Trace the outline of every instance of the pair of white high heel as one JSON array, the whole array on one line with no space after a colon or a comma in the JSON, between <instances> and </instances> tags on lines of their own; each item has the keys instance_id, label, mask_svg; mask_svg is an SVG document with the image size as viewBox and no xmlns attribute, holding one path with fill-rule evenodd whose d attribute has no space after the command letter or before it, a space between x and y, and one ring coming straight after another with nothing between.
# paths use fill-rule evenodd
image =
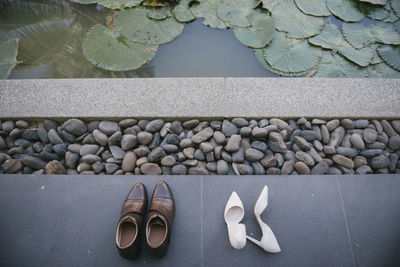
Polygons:
<instances>
[{"instance_id":1,"label":"pair of white high heel","mask_svg":"<svg viewBox=\"0 0 400 267\"><path fill-rule=\"evenodd\" d=\"M268 187L265 185L259 196L254 207L254 213L257 221L261 229L262 233L262 237L260 241L246 235L246 226L240 223L244 216L244 209L243 204L238 195L234 190L231 195L226 205L224 213L225 222L227 223L228 233L230 242L233 248L237 249L241 249L245 246L246 242L246 238L248 239L266 251L272 253L277 253L281 251L280 247L276 238L270 227L262 221L260 217L262 213L266 208L268 204Z\"/></svg>"}]
</instances>

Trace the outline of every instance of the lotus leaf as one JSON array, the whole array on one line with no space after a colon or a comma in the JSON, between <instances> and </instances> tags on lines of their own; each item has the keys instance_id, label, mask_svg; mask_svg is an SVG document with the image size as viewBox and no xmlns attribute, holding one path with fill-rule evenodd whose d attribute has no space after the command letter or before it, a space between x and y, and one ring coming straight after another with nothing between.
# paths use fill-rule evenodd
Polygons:
<instances>
[{"instance_id":1,"label":"lotus leaf","mask_svg":"<svg viewBox=\"0 0 400 267\"><path fill-rule=\"evenodd\" d=\"M217 11L218 17L224 21L228 25L238 27L247 27L251 26L248 16L253 12L253 8L254 2L249 0L218 0L217 3Z\"/></svg>"},{"instance_id":2,"label":"lotus leaf","mask_svg":"<svg viewBox=\"0 0 400 267\"><path fill-rule=\"evenodd\" d=\"M369 8L365 10L367 11L366 13L367 17L372 19L375 20L383 20L389 16L391 12L390 4L385 6L369 6Z\"/></svg>"},{"instance_id":3,"label":"lotus leaf","mask_svg":"<svg viewBox=\"0 0 400 267\"><path fill-rule=\"evenodd\" d=\"M400 1L398 0L391 0L390 4L392 9L396 15L396 16L400 18Z\"/></svg>"},{"instance_id":4,"label":"lotus leaf","mask_svg":"<svg viewBox=\"0 0 400 267\"><path fill-rule=\"evenodd\" d=\"M382 20L385 22L391 23L395 22L399 20L399 18L395 13L391 7L388 10L389 13L388 17L387 17L384 19Z\"/></svg>"},{"instance_id":5,"label":"lotus leaf","mask_svg":"<svg viewBox=\"0 0 400 267\"><path fill-rule=\"evenodd\" d=\"M93 4L98 2L98 0L70 0L73 2L81 4Z\"/></svg>"},{"instance_id":6,"label":"lotus leaf","mask_svg":"<svg viewBox=\"0 0 400 267\"><path fill-rule=\"evenodd\" d=\"M123 71L136 69L152 59L156 53L159 45L152 45L136 43L124 37L115 30L111 30L104 26L97 24L90 29L82 45L84 55L91 63L103 69L114 71Z\"/></svg>"},{"instance_id":7,"label":"lotus leaf","mask_svg":"<svg viewBox=\"0 0 400 267\"><path fill-rule=\"evenodd\" d=\"M392 24L386 23L373 24L366 26L361 24L345 23L342 25L342 29L343 35L348 42L355 48L360 49L372 43L395 44L400 44L400 35L393 26Z\"/></svg>"},{"instance_id":8,"label":"lotus leaf","mask_svg":"<svg viewBox=\"0 0 400 267\"><path fill-rule=\"evenodd\" d=\"M276 27L278 30L287 32L287 37L292 38L305 38L316 35L323 29L325 23L324 19L312 16L307 15L300 11L296 6L293 1L286 1L277 5L272 11L272 15L275 21Z\"/></svg>"},{"instance_id":9,"label":"lotus leaf","mask_svg":"<svg viewBox=\"0 0 400 267\"><path fill-rule=\"evenodd\" d=\"M319 62L321 57L322 52L320 48L314 47L309 44L306 40L299 40L287 38L284 33L279 32L275 32L274 37L271 43L263 50L265 59L270 66L274 69L285 72L303 72L307 70L313 69Z\"/></svg>"},{"instance_id":10,"label":"lotus leaf","mask_svg":"<svg viewBox=\"0 0 400 267\"><path fill-rule=\"evenodd\" d=\"M327 0L295 0L295 2L297 6L300 10L306 14L316 16L329 16L332 14L331 13L327 6L326 1Z\"/></svg>"},{"instance_id":11,"label":"lotus leaf","mask_svg":"<svg viewBox=\"0 0 400 267\"><path fill-rule=\"evenodd\" d=\"M283 76L290 77L296 77L303 76L309 73L311 71L309 70L302 72L283 72L272 68L265 60L264 56L263 49L254 49L254 54L258 62L265 68L269 71L276 74Z\"/></svg>"},{"instance_id":12,"label":"lotus leaf","mask_svg":"<svg viewBox=\"0 0 400 267\"><path fill-rule=\"evenodd\" d=\"M121 9L139 6L143 0L98 0L98 3L101 5L110 9Z\"/></svg>"},{"instance_id":13,"label":"lotus leaf","mask_svg":"<svg viewBox=\"0 0 400 267\"><path fill-rule=\"evenodd\" d=\"M370 65L367 69L369 78L400 78L400 72L397 71L390 67L385 63L379 63L381 64Z\"/></svg>"},{"instance_id":14,"label":"lotus leaf","mask_svg":"<svg viewBox=\"0 0 400 267\"><path fill-rule=\"evenodd\" d=\"M172 11L170 7L168 6L164 6L166 7L151 7L147 8L148 12L147 13L147 17L151 19L158 20L163 20L167 18L172 16Z\"/></svg>"},{"instance_id":15,"label":"lotus leaf","mask_svg":"<svg viewBox=\"0 0 400 267\"><path fill-rule=\"evenodd\" d=\"M0 42L0 79L7 79L10 74L12 70L16 65L20 63L16 58L18 53L18 46L19 40L20 39L17 38L13 39L8 39L10 40Z\"/></svg>"},{"instance_id":16,"label":"lotus leaf","mask_svg":"<svg viewBox=\"0 0 400 267\"><path fill-rule=\"evenodd\" d=\"M266 46L272 39L275 31L275 26L274 21L272 17L264 13L260 12L253 12L249 17L250 22L252 26L248 28L235 28L233 31L235 36L241 43L250 47L257 48L262 48Z\"/></svg>"},{"instance_id":17,"label":"lotus leaf","mask_svg":"<svg viewBox=\"0 0 400 267\"><path fill-rule=\"evenodd\" d=\"M114 24L117 30L130 40L141 43L148 44L157 44L166 43L171 41L182 33L184 26L184 24L177 22L173 16L160 21L147 18L147 10L144 8L137 7L130 9L126 9L117 13L117 17L114 20Z\"/></svg>"},{"instance_id":18,"label":"lotus leaf","mask_svg":"<svg viewBox=\"0 0 400 267\"><path fill-rule=\"evenodd\" d=\"M339 55L329 52L324 52L321 60L320 65L314 77L327 77L344 78L348 78L367 77L367 71L364 69L348 61Z\"/></svg>"},{"instance_id":19,"label":"lotus leaf","mask_svg":"<svg viewBox=\"0 0 400 267\"><path fill-rule=\"evenodd\" d=\"M387 4L387 0L358 0L361 2L365 2L375 5L385 5Z\"/></svg>"},{"instance_id":20,"label":"lotus leaf","mask_svg":"<svg viewBox=\"0 0 400 267\"><path fill-rule=\"evenodd\" d=\"M400 71L400 46L383 45L379 47L378 47L377 51L381 57L388 65L397 70Z\"/></svg>"},{"instance_id":21,"label":"lotus leaf","mask_svg":"<svg viewBox=\"0 0 400 267\"><path fill-rule=\"evenodd\" d=\"M217 16L217 1L220 1L218 0L204 0L206 1L201 1L198 5L194 6L192 6L191 10L195 17L200 18L204 18L203 24L212 28L222 29L226 29L227 27L225 23Z\"/></svg>"},{"instance_id":22,"label":"lotus leaf","mask_svg":"<svg viewBox=\"0 0 400 267\"><path fill-rule=\"evenodd\" d=\"M337 51L348 59L357 64L361 66L368 66L373 56L373 52L370 47L366 47L360 50L356 49L346 42L337 28L334 24L327 24L324 29L320 34L309 39L309 42L315 45L320 46L326 49L331 49Z\"/></svg>"},{"instance_id":23,"label":"lotus leaf","mask_svg":"<svg viewBox=\"0 0 400 267\"><path fill-rule=\"evenodd\" d=\"M357 0L327 0L327 5L329 9L334 15L347 22L356 22L361 21L364 17L364 15L362 11L361 3L356 1Z\"/></svg>"},{"instance_id":24,"label":"lotus leaf","mask_svg":"<svg viewBox=\"0 0 400 267\"><path fill-rule=\"evenodd\" d=\"M262 0L263 7L269 10L270 11L272 11L275 6L285 1L288 1L286 0Z\"/></svg>"},{"instance_id":25,"label":"lotus leaf","mask_svg":"<svg viewBox=\"0 0 400 267\"><path fill-rule=\"evenodd\" d=\"M181 0L177 6L173 9L173 13L175 17L176 20L183 23L192 21L196 19L196 17L195 17L190 9L189 4L192 1L190 0Z\"/></svg>"},{"instance_id":26,"label":"lotus leaf","mask_svg":"<svg viewBox=\"0 0 400 267\"><path fill-rule=\"evenodd\" d=\"M377 51L378 46L380 45L377 44L373 44L375 45L371 45L371 47L373 51L373 56L371 61L370 64L379 64L379 63L383 62L383 61L379 55Z\"/></svg>"}]
</instances>

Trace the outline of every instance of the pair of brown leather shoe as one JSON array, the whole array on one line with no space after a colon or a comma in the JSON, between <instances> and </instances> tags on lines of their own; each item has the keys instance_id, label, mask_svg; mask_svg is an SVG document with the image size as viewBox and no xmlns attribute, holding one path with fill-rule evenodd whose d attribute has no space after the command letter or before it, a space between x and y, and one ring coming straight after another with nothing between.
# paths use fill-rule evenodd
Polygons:
<instances>
[{"instance_id":1,"label":"pair of brown leather shoe","mask_svg":"<svg viewBox=\"0 0 400 267\"><path fill-rule=\"evenodd\" d=\"M157 183L152 195L149 212L146 224L146 246L150 254L154 257L163 257L167 252L169 242L171 234L171 230L175 212L175 207L172 193L166 182L161 181ZM137 183L133 187L126 198L123 204L121 214L116 233L116 245L120 255L125 258L133 259L137 257L140 251L140 229L147 207L148 198L145 186L141 183Z\"/></svg>"}]
</instances>

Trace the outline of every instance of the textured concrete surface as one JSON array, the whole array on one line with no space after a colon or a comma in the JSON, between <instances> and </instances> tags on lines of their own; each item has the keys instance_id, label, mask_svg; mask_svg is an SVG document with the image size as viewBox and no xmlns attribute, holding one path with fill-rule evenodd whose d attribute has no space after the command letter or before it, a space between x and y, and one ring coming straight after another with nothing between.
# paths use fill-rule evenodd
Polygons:
<instances>
[{"instance_id":1,"label":"textured concrete surface","mask_svg":"<svg viewBox=\"0 0 400 267\"><path fill-rule=\"evenodd\" d=\"M193 117L206 118L239 117L272 117L291 118L303 116L325 118L339 117L360 118L400 118L400 79L317 79L295 78L147 78L145 79L105 79L9 80L0 81L0 118L66 118L71 117L88 118L121 118L126 117L147 118L152 117L175 118L189 118Z\"/></svg>"},{"instance_id":2,"label":"textured concrete surface","mask_svg":"<svg viewBox=\"0 0 400 267\"><path fill-rule=\"evenodd\" d=\"M0 266L200 266L349 266L389 266L400 266L399 242L400 236L400 175L354 175L332 176L189 176L108 176L0 175ZM162 179L169 184L175 199L176 211L168 253L163 259L153 259L143 247L138 259L131 261L119 257L115 246L115 232L123 201L132 186L138 182L144 183L150 197L156 182ZM268 206L261 216L274 232L282 250L279 254L267 253L249 241L240 252L231 247L223 214L226 203L232 191L236 190L243 203L246 214L242 221L246 226L246 234L260 240L261 232L253 215L253 207L264 184L269 186ZM144 223L141 229L142 245L144 245Z\"/></svg>"}]
</instances>

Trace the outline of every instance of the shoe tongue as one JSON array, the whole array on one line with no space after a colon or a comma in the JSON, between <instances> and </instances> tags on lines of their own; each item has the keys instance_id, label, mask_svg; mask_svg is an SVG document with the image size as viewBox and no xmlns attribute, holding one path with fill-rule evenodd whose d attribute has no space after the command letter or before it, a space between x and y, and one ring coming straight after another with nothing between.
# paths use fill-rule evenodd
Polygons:
<instances>
[{"instance_id":1,"label":"shoe tongue","mask_svg":"<svg viewBox=\"0 0 400 267\"><path fill-rule=\"evenodd\" d=\"M158 225L165 226L165 224L164 220L160 219L162 218L158 216L160 215L156 215L152 220L152 224L156 224Z\"/></svg>"}]
</instances>

